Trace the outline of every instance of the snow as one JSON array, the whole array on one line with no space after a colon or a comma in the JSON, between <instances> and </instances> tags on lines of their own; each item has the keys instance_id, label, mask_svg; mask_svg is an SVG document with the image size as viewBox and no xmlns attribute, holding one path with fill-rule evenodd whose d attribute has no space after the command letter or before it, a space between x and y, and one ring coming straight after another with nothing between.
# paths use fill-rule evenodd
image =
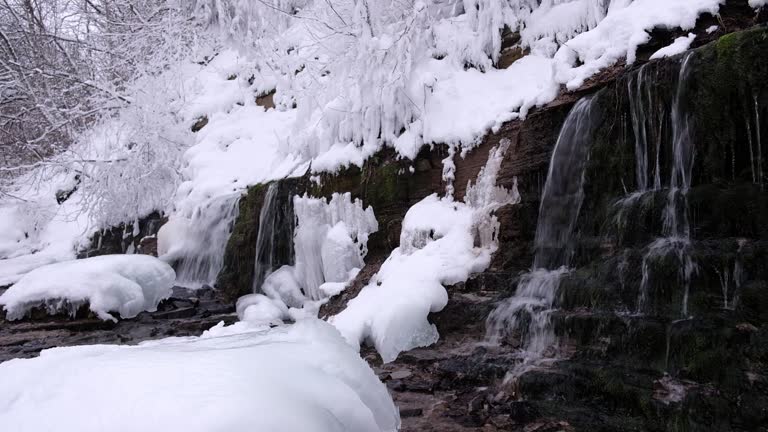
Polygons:
<instances>
[{"instance_id":1,"label":"snow","mask_svg":"<svg viewBox=\"0 0 768 432\"><path fill-rule=\"evenodd\" d=\"M582 85L586 79L603 69L613 65L622 58L626 59L627 64L632 64L636 59L636 48L650 40L649 31L655 28L690 30L694 28L698 16L704 12L716 15L723 0L679 0L672 2L665 0L636 0L622 7L612 8L602 21L592 30L578 35L564 44L554 57L558 62L557 80L572 90Z\"/></svg>"},{"instance_id":2,"label":"snow","mask_svg":"<svg viewBox=\"0 0 768 432\"><path fill-rule=\"evenodd\" d=\"M707 34L711 34L715 32L719 29L719 26L717 25L712 25L707 28L706 31Z\"/></svg>"},{"instance_id":3,"label":"snow","mask_svg":"<svg viewBox=\"0 0 768 432\"><path fill-rule=\"evenodd\" d=\"M20 239L27 227L10 210L0 209L0 257L9 259L36 252L40 256L21 258L0 268L0 284L11 282L38 263L71 259L94 230L137 219L156 209L189 223L224 196L243 192L247 186L305 173L310 166L313 172L334 171L349 165L362 166L365 160L386 146L392 146L400 157L414 158L423 145L446 143L463 151L475 145L484 134L511 119L524 118L530 109L553 101L562 85L573 90L595 73L623 59L632 64L637 47L647 41L652 28L691 29L700 13L716 13L723 0L580 0L510 1L473 0L462 2L376 2L363 12L355 2L296 2L298 20L259 3L246 6L225 1L220 8L200 6L198 17L222 30L216 42L202 41L186 60L155 76L145 76L132 85L131 105L98 125L62 160L70 174L78 169L101 181L84 183L79 206L86 224L54 231L71 233L56 241ZM493 67L501 48L500 29L520 30L520 45L531 52L502 71ZM276 107L268 110L255 104L255 97L273 90ZM44 199L26 192L19 196L31 202L45 201L50 214L58 213L50 204L50 190ZM203 115L210 121L198 133L190 133L189 127ZM127 160L118 164L93 165L82 160ZM53 218L38 223L38 232ZM211 276L192 284L211 283ZM203 57L213 58L205 64L198 64ZM765 2L752 0L753 8ZM27 178L18 183L33 184Z\"/></svg>"},{"instance_id":4,"label":"snow","mask_svg":"<svg viewBox=\"0 0 768 432\"><path fill-rule=\"evenodd\" d=\"M356 297L348 303L347 308L329 320L354 347L367 340L375 346L384 362L393 361L401 351L435 343L439 336L436 328L427 319L428 314L441 311L447 305L448 295L444 286L466 281L472 273L483 271L490 263L491 255L495 251L498 222L492 212L500 206L519 202L517 190L509 191L495 186L496 178L504 153L510 142L504 139L501 148L492 148L487 165L479 172L477 185L469 185L465 202L454 201L450 196L442 198L433 193L409 209L403 221L400 246L393 251L378 272Z\"/></svg>"},{"instance_id":5,"label":"snow","mask_svg":"<svg viewBox=\"0 0 768 432\"><path fill-rule=\"evenodd\" d=\"M508 69L498 70L494 69L484 73L474 69L458 72L447 72L441 61L431 60L419 79L419 89L427 85L430 90L423 99L424 113L422 120L422 141L429 143L473 143L487 131L500 126L504 122L517 117L524 117L530 108L547 103L556 97L559 86L554 79L554 62L550 59L537 56L528 56L512 64ZM413 100L421 102L415 95Z\"/></svg>"},{"instance_id":6,"label":"snow","mask_svg":"<svg viewBox=\"0 0 768 432\"><path fill-rule=\"evenodd\" d=\"M693 41L696 37L696 34L690 33L686 36L680 37L675 39L673 43L667 46L660 49L651 55L650 59L652 60L666 57L670 57L681 53L687 50L690 46Z\"/></svg>"},{"instance_id":7,"label":"snow","mask_svg":"<svg viewBox=\"0 0 768 432\"><path fill-rule=\"evenodd\" d=\"M330 325L317 320L306 320L291 326L271 329L241 323L230 327L217 326L201 337L163 339L135 346L98 345L44 350L38 358L13 360L0 364L0 382L4 383L0 397L0 422L5 430L18 432L52 430L81 431L103 431L106 424L114 432L143 431L232 432L247 431L296 432L353 432L396 431L400 425L398 413L386 389L370 368Z\"/></svg>"},{"instance_id":8,"label":"snow","mask_svg":"<svg viewBox=\"0 0 768 432\"><path fill-rule=\"evenodd\" d=\"M131 318L143 311L154 311L161 300L170 296L175 276L173 269L163 262L153 257L144 255L106 255L86 259L55 263L36 268L25 275L0 296L0 303L6 311L8 320L22 319L30 309L44 304L49 313L64 312L75 313L79 307L87 302L91 311L104 320L117 320L110 312L118 312L122 318Z\"/></svg>"},{"instance_id":9,"label":"snow","mask_svg":"<svg viewBox=\"0 0 768 432\"><path fill-rule=\"evenodd\" d=\"M236 305L236 309L239 319L243 322L258 325L277 325L281 324L290 317L288 310L284 302L279 299L274 299L261 294L249 294L239 298Z\"/></svg>"},{"instance_id":10,"label":"snow","mask_svg":"<svg viewBox=\"0 0 768 432\"><path fill-rule=\"evenodd\" d=\"M49 184L29 195L29 201L0 203L0 259L0 286L8 285L16 282L26 273L43 265L75 259L77 249L84 243L84 239L95 231L89 215L81 210L80 194L76 192L66 201L60 205L55 202L55 190L51 187L58 184L55 180Z\"/></svg>"},{"instance_id":11,"label":"snow","mask_svg":"<svg viewBox=\"0 0 768 432\"><path fill-rule=\"evenodd\" d=\"M549 0L544 0L530 15L525 21L526 25L521 32L521 37L523 44L530 45L543 38L551 38L560 43L565 42L577 34L594 28L605 16L607 11L604 4L609 3L615 7L617 2L606 2L602 0L578 0L561 2Z\"/></svg>"},{"instance_id":12,"label":"snow","mask_svg":"<svg viewBox=\"0 0 768 432\"><path fill-rule=\"evenodd\" d=\"M749 3L750 7L757 9L758 8L764 6L768 4L768 0L749 0Z\"/></svg>"}]
</instances>

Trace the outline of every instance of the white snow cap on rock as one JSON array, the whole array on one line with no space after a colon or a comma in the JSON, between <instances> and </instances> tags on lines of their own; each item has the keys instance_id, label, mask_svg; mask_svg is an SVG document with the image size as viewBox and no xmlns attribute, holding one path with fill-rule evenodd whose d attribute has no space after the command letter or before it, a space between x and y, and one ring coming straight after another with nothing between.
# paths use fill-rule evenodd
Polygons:
<instances>
[{"instance_id":1,"label":"white snow cap on rock","mask_svg":"<svg viewBox=\"0 0 768 432\"><path fill-rule=\"evenodd\" d=\"M555 57L559 64L557 78L559 82L564 83L572 90L582 85L586 79L603 69L613 65L624 57L628 65L635 62L637 48L650 40L649 32L655 28L691 30L695 27L698 16L706 12L716 15L723 0L637 0L630 2L626 0L614 0L607 15L593 30L579 34L567 42L559 49Z\"/></svg>"},{"instance_id":2,"label":"white snow cap on rock","mask_svg":"<svg viewBox=\"0 0 768 432\"><path fill-rule=\"evenodd\" d=\"M673 43L660 49L651 55L650 59L652 60L660 58L669 57L679 54L687 50L690 46L693 41L696 37L696 34L690 33L686 36L680 37L675 39Z\"/></svg>"},{"instance_id":3,"label":"white snow cap on rock","mask_svg":"<svg viewBox=\"0 0 768 432\"><path fill-rule=\"evenodd\" d=\"M87 432L102 432L107 424L111 432L252 432L395 432L400 424L398 412L386 389L366 363L344 341L332 326L317 320L306 320L291 326L259 330L242 325L216 328L201 337L170 338L134 346L98 345L44 350L38 358L10 360L0 365L0 422L4 431L33 432L53 430Z\"/></svg>"},{"instance_id":4,"label":"white snow cap on rock","mask_svg":"<svg viewBox=\"0 0 768 432\"><path fill-rule=\"evenodd\" d=\"M176 273L168 264L154 257L145 255L105 255L85 259L56 263L40 267L27 274L0 296L0 303L7 312L7 319L12 320L20 319L33 308L44 304L49 313L67 312L73 315L82 304L88 303L90 308L100 319L117 321L109 312L117 312L123 318L131 318L143 311L155 311L159 302L170 296Z\"/></svg>"}]
</instances>

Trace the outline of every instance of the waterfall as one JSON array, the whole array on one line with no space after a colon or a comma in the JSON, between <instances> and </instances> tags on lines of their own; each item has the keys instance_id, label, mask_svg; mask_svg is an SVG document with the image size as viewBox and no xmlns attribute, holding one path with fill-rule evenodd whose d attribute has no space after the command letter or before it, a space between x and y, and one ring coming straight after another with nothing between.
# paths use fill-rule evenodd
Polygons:
<instances>
[{"instance_id":1,"label":"waterfall","mask_svg":"<svg viewBox=\"0 0 768 432\"><path fill-rule=\"evenodd\" d=\"M541 359L547 350L555 344L555 336L550 321L554 301L561 277L568 272L572 252L571 237L584 197L584 176L589 154L591 134L595 120L595 113L592 108L593 98L583 98L577 102L568 115L558 137L552 156L540 204L536 235L534 243L535 255L532 270L521 276L515 295L503 301L488 317L486 339L493 344L499 344L505 334L519 332L520 347L523 351L525 365Z\"/></svg>"},{"instance_id":2,"label":"waterfall","mask_svg":"<svg viewBox=\"0 0 768 432\"><path fill-rule=\"evenodd\" d=\"M695 158L695 150L692 144L690 125L690 117L684 106L687 93L690 70L689 64L692 57L691 52L682 59L678 76L677 86L671 106L670 119L672 131L671 142L672 162L667 195L662 219L663 225L662 236L650 244L643 258L642 269L642 278L637 303L637 313L643 313L648 307L651 278L651 263L658 258L674 254L679 263L678 279L684 289L681 311L683 316L688 316L688 302L691 278L697 268L690 254L690 240L691 236L688 215L687 194L691 184L692 169ZM638 179L642 177L639 171L648 169L645 165L639 163L636 167ZM640 135L636 130L636 152L646 145L638 142ZM638 183L638 191L645 191L645 185ZM631 103L632 117L636 118L635 108Z\"/></svg>"},{"instance_id":3,"label":"waterfall","mask_svg":"<svg viewBox=\"0 0 768 432\"><path fill-rule=\"evenodd\" d=\"M762 190L764 178L763 176L762 155L761 132L760 114L758 101L757 94L754 94L753 97L754 101L754 105L756 128L756 135L757 153L758 159L757 163L758 179L758 183Z\"/></svg>"},{"instance_id":4,"label":"waterfall","mask_svg":"<svg viewBox=\"0 0 768 432\"><path fill-rule=\"evenodd\" d=\"M277 230L277 209L276 200L278 188L278 182L272 182L268 186L260 212L259 219L258 232L256 242L256 253L254 265L254 275L252 285L252 291L255 293L259 292L266 276L273 271L274 254L273 254L275 239L274 235Z\"/></svg>"},{"instance_id":5,"label":"waterfall","mask_svg":"<svg viewBox=\"0 0 768 432\"><path fill-rule=\"evenodd\" d=\"M223 265L224 252L236 218L239 210L240 192L213 199L196 210L192 218L183 223L175 223L174 233L170 233L168 228L160 229L165 232L164 237L173 237L169 240L174 246L168 255L177 262L176 271L178 285L190 288L198 288L204 285L214 286L219 272ZM180 220L175 218L171 222Z\"/></svg>"},{"instance_id":6,"label":"waterfall","mask_svg":"<svg viewBox=\"0 0 768 432\"><path fill-rule=\"evenodd\" d=\"M660 166L660 156L661 138L663 130L663 119L665 115L663 107L656 106L653 95L652 86L659 78L657 74L649 76L646 64L641 67L636 74L629 76L627 89L630 108L630 114L635 141L636 176L637 192L641 193L651 190L657 190L661 187ZM653 179L649 178L650 158L654 158L653 173ZM654 154L650 154L652 140ZM658 126L658 130L654 130L654 126Z\"/></svg>"},{"instance_id":7,"label":"waterfall","mask_svg":"<svg viewBox=\"0 0 768 432\"><path fill-rule=\"evenodd\" d=\"M762 161L762 152L760 124L760 114L757 94L753 94L753 103L755 122L755 138L753 142L753 136L751 128L751 116L747 115L745 119L750 157L750 167L753 183L758 185L762 190L764 179Z\"/></svg>"}]
</instances>

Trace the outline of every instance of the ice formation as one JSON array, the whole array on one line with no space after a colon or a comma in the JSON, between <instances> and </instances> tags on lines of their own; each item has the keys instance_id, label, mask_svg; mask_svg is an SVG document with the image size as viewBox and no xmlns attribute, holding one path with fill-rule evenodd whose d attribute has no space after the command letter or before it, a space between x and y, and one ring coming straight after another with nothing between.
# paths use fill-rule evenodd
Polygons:
<instances>
[{"instance_id":1,"label":"ice formation","mask_svg":"<svg viewBox=\"0 0 768 432\"><path fill-rule=\"evenodd\" d=\"M370 235L379 229L372 206L364 207L359 198L353 201L350 193L339 194L335 193L329 200L298 195L293 197L293 211L295 215L294 242L295 264L283 266L267 275L254 294L239 299L238 315L251 321L270 320L275 316L282 320L316 315L319 305L330 297L341 292L363 266L367 250L367 242ZM251 302L257 306L251 310Z\"/></svg>"},{"instance_id":2,"label":"ice formation","mask_svg":"<svg viewBox=\"0 0 768 432\"><path fill-rule=\"evenodd\" d=\"M411 207L404 218L399 247L394 250L368 285L350 302L345 310L330 318L330 322L339 329L350 344L357 346L365 340L371 341L385 362L393 361L400 352L436 342L438 338L437 329L427 319L428 313L441 311L447 305L448 295L444 286L466 281L472 274L484 270L490 263L491 255L495 251L498 222L492 212L504 205L518 203L519 197L516 189L508 191L495 185L503 155L509 145L509 140L503 140L501 147L491 149L488 162L480 173L476 184L468 186L464 203L449 197L440 198L434 193Z\"/></svg>"},{"instance_id":3,"label":"ice formation","mask_svg":"<svg viewBox=\"0 0 768 432\"><path fill-rule=\"evenodd\" d=\"M384 386L370 368L330 325L317 320L306 320L291 326L271 329L244 325L217 326L200 337L170 338L132 346L102 345L50 349L42 352L39 358L11 360L0 364L0 382L4 383L0 397L0 422L5 430L18 432L52 430L92 432L103 431L106 424L114 432L144 431L231 432L259 431L282 432L394 432L400 427L398 412Z\"/></svg>"},{"instance_id":4,"label":"ice formation","mask_svg":"<svg viewBox=\"0 0 768 432\"><path fill-rule=\"evenodd\" d=\"M294 199L294 209L297 221L294 242L294 248L296 255L295 274L297 280L310 300L319 300L326 297L320 287L325 283L347 282L350 272L356 269L362 268L364 258L367 253L367 243L369 235L379 230L372 206L365 208L359 198L353 201L350 193L339 194L335 193L328 202L321 198L301 197L297 195Z\"/></svg>"},{"instance_id":5,"label":"ice formation","mask_svg":"<svg viewBox=\"0 0 768 432\"><path fill-rule=\"evenodd\" d=\"M73 315L81 305L88 303L90 310L103 320L117 320L110 312L117 312L123 318L131 318L143 311L154 311L161 300L170 296L175 277L173 269L161 260L147 255L106 255L84 259L57 263L40 267L28 273L0 296L0 303L7 312L7 319L12 320L23 318L30 309L41 306L45 307L49 313L67 312Z\"/></svg>"}]
</instances>

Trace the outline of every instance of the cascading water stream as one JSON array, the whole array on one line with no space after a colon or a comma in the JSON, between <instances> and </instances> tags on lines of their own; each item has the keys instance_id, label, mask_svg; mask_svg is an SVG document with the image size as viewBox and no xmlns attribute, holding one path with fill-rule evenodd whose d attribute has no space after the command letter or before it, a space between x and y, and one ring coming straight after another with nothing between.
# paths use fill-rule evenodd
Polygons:
<instances>
[{"instance_id":1,"label":"cascading water stream","mask_svg":"<svg viewBox=\"0 0 768 432\"><path fill-rule=\"evenodd\" d=\"M540 204L535 243L535 255L532 270L521 276L515 295L501 303L488 317L486 338L489 343L496 345L508 334L520 333L519 346L524 353L522 369L544 358L547 350L555 345L555 337L550 320L554 301L561 277L568 272L572 251L570 239L584 198L584 177L590 149L591 135L596 114L592 108L593 98L583 98L577 102L567 117L558 137L552 156Z\"/></svg>"},{"instance_id":2,"label":"cascading water stream","mask_svg":"<svg viewBox=\"0 0 768 432\"><path fill-rule=\"evenodd\" d=\"M695 158L695 150L692 144L690 125L690 118L684 107L690 72L689 62L693 55L688 54L682 60L678 76L677 88L672 103L670 118L672 131L671 144L672 163L666 202L663 212L663 221L662 236L650 244L643 258L641 284L637 304L637 313L643 313L648 309L650 285L652 278L652 263L659 258L672 254L676 256L680 269L677 277L684 288L682 307L682 316L688 316L688 301L691 277L697 268L690 255L690 229L688 215L687 195L691 182L692 169ZM641 135L636 130L636 152L641 152L648 144L637 141ZM643 178L640 171L647 170L647 165L640 164L636 166L638 180ZM638 192L647 190L646 185L638 181ZM632 117L638 116L633 105L631 105ZM660 144L657 148L657 156L660 151Z\"/></svg>"},{"instance_id":3,"label":"cascading water stream","mask_svg":"<svg viewBox=\"0 0 768 432\"><path fill-rule=\"evenodd\" d=\"M256 242L256 255L254 267L254 276L252 284L252 291L258 294L265 279L273 269L274 261L272 252L274 248L275 238L274 234L277 230L277 216L276 212L277 208L276 201L278 186L278 182L272 182L268 186L259 216L259 229Z\"/></svg>"},{"instance_id":4,"label":"cascading water stream","mask_svg":"<svg viewBox=\"0 0 768 432\"><path fill-rule=\"evenodd\" d=\"M206 205L197 210L188 224L188 231L183 234L185 238L180 240L182 245L178 250L173 252L173 256L177 262L176 272L178 285L190 288L198 288L204 285L213 286L219 273L223 266L224 252L236 218L239 212L240 192L229 195L215 198Z\"/></svg>"},{"instance_id":5,"label":"cascading water stream","mask_svg":"<svg viewBox=\"0 0 768 432\"><path fill-rule=\"evenodd\" d=\"M746 129L750 155L750 167L753 183L758 185L762 190L764 182L762 159L762 152L760 124L760 109L757 94L753 94L753 105L755 121L754 141L751 125L751 115L746 116Z\"/></svg>"}]
</instances>

